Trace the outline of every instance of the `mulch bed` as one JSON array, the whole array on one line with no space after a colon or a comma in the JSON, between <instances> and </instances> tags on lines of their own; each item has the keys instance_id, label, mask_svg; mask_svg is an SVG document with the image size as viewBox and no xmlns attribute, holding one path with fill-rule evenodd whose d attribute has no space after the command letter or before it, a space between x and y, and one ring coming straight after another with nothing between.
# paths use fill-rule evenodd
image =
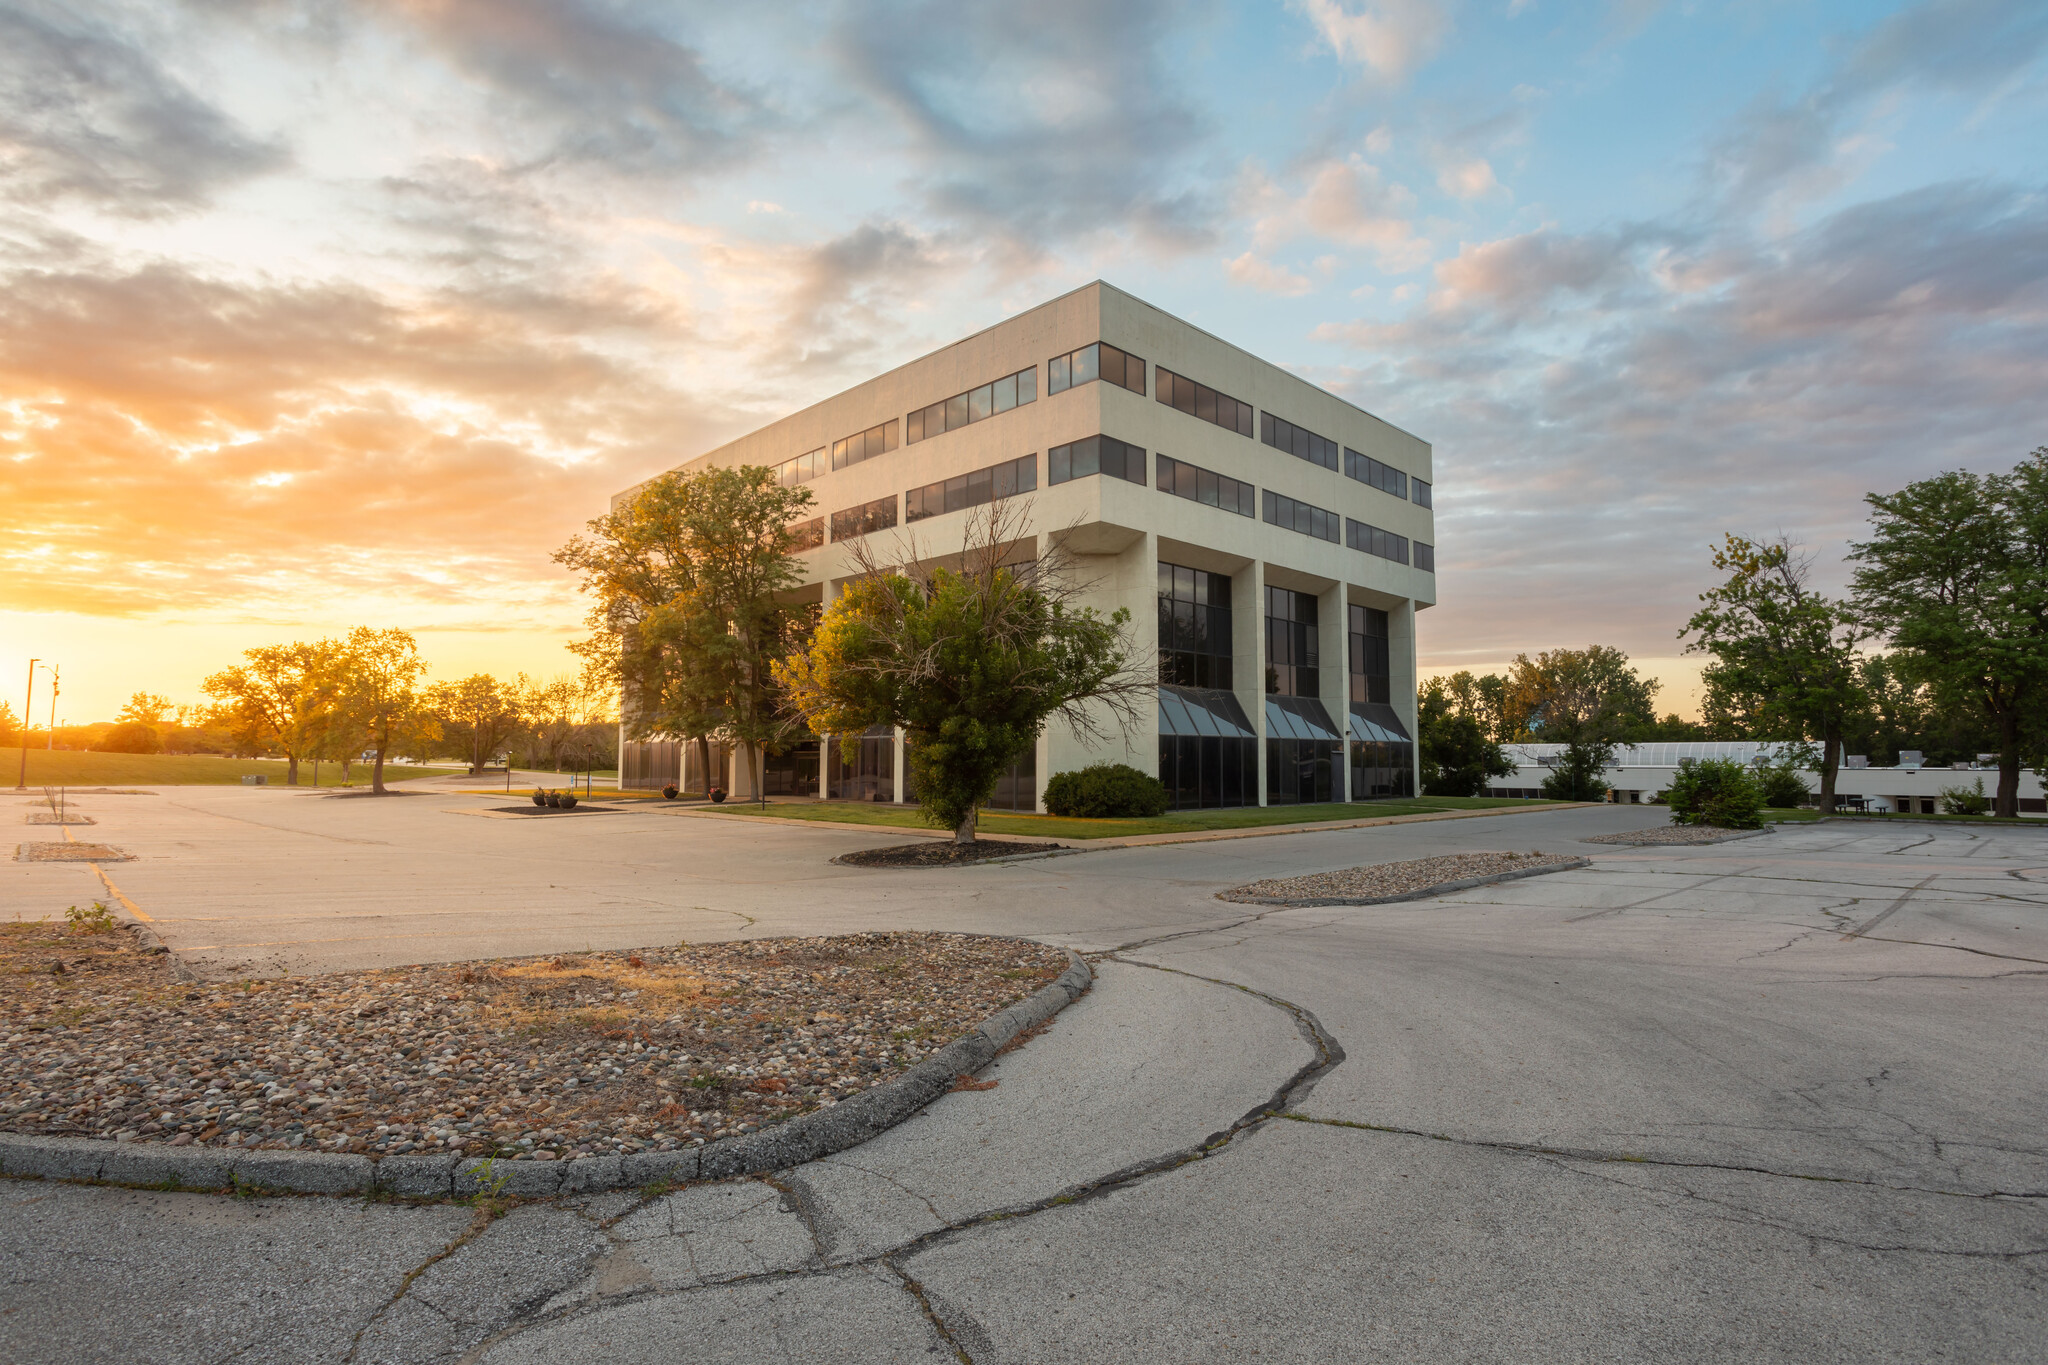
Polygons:
<instances>
[{"instance_id":1,"label":"mulch bed","mask_svg":"<svg viewBox=\"0 0 2048 1365\"><path fill-rule=\"evenodd\" d=\"M1759 831L1742 831L1710 826L1671 825L1585 837L1579 842L1630 845L1708 845L1753 835Z\"/></svg>"},{"instance_id":2,"label":"mulch bed","mask_svg":"<svg viewBox=\"0 0 2048 1365\"><path fill-rule=\"evenodd\" d=\"M31 841L17 845L16 860L22 862L111 862L128 860L133 856L109 845L79 842Z\"/></svg>"},{"instance_id":3,"label":"mulch bed","mask_svg":"<svg viewBox=\"0 0 2048 1365\"><path fill-rule=\"evenodd\" d=\"M954 866L1059 850L1065 846L1055 842L1004 842L980 840L968 845L958 845L949 840L930 840L847 853L834 858L833 862L856 866L884 868Z\"/></svg>"},{"instance_id":4,"label":"mulch bed","mask_svg":"<svg viewBox=\"0 0 2048 1365\"><path fill-rule=\"evenodd\" d=\"M1323 897L1358 899L1408 895L1453 881L1577 862L1575 855L1526 852L1471 852L1357 867L1295 877L1263 880L1218 894L1220 899L1231 901L1305 900Z\"/></svg>"},{"instance_id":5,"label":"mulch bed","mask_svg":"<svg viewBox=\"0 0 2048 1365\"><path fill-rule=\"evenodd\" d=\"M672 1148L738 1134L844 1099L889 1078L1055 979L1069 964L1063 951L1019 940L932 933L881 933L569 955L292 978L196 984L174 980L170 960L120 928L96 927L0 922L0 1130L171 1143L383 1154L442 1152L541 1160Z\"/></svg>"}]
</instances>

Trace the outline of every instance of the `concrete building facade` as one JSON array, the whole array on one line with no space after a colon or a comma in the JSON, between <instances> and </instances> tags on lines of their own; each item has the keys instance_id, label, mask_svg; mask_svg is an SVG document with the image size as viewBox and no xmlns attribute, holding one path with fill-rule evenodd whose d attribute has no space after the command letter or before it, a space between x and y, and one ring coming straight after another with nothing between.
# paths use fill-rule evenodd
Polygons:
<instances>
[{"instance_id":1,"label":"concrete building facade","mask_svg":"<svg viewBox=\"0 0 2048 1365\"><path fill-rule=\"evenodd\" d=\"M1142 643L1159 647L1160 694L1141 726L1090 746L1053 721L996 794L996 808L1039 809L1045 778L1098 761L1125 762L1162 778L1180 807L1363 799L1415 791L1415 613L1435 603L1432 452L1429 445L1293 374L1098 281L817 403L680 466L766 466L815 493L814 519L801 523L806 596L823 605L855 571L851 540L893 536L884 557L907 545L930 558L959 552L971 516L999 496L1024 518L1014 556L1029 559L1060 543L1091 584L1088 606L1130 609ZM900 735L875 733L857 740L812 742L772 759L767 791L886 801L910 799ZM697 776L682 743L623 742L621 784L652 788ZM718 776L737 797L752 794L753 780L717 757Z\"/></svg>"}]
</instances>

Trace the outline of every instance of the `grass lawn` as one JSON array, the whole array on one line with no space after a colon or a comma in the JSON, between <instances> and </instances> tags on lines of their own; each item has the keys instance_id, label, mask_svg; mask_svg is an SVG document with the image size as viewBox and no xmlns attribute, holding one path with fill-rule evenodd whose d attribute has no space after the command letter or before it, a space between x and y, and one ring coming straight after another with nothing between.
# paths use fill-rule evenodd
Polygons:
<instances>
[{"instance_id":1,"label":"grass lawn","mask_svg":"<svg viewBox=\"0 0 2048 1365\"><path fill-rule=\"evenodd\" d=\"M2016 819L2001 819L1990 816L1906 813L1866 813L1845 808L1832 813L1835 819L1858 819L1889 823L1939 823L1988 824L2009 827L2020 825L2048 827L2048 821L2023 816ZM1824 818L1820 810L1800 808L1767 808L1761 813L1767 822L1788 823L1813 822Z\"/></svg>"},{"instance_id":2,"label":"grass lawn","mask_svg":"<svg viewBox=\"0 0 2048 1365\"><path fill-rule=\"evenodd\" d=\"M984 811L977 826L982 832L1054 839L1097 839L1348 820L1414 814L1530 807L1549 803L1503 798L1428 797L1270 807L1229 808L1174 812L1154 818L1088 819ZM902 828L930 829L915 806L852 802L770 803L764 807L741 801L714 808L724 812Z\"/></svg>"},{"instance_id":3,"label":"grass lawn","mask_svg":"<svg viewBox=\"0 0 2048 1365\"><path fill-rule=\"evenodd\" d=\"M244 775L264 774L274 786L284 784L288 766L283 759L234 759L208 755L146 755L36 749L31 746L27 754L27 782L30 787L142 786L239 783ZM0 749L0 788L12 788L20 772L20 749ZM385 766L386 782L405 778L464 771L459 768ZM322 761L319 772L321 787L343 786L341 764ZM368 786L370 766L359 762L352 767L352 786ZM299 769L300 786L313 786L313 764L304 761Z\"/></svg>"}]
</instances>

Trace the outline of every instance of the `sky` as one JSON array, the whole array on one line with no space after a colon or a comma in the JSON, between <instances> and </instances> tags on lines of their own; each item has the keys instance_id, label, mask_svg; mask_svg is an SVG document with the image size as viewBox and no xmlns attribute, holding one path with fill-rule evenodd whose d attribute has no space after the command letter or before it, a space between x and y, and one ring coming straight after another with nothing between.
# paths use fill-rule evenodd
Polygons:
<instances>
[{"instance_id":1,"label":"sky","mask_svg":"<svg viewBox=\"0 0 2048 1365\"><path fill-rule=\"evenodd\" d=\"M1723 532L1795 538L1834 587L1871 493L1950 469L2005 470L2048 439L2048 13L2040 0L1822 3L1805 0L1390 0L690 5L575 0L219 0L189 5L0 0L0 696L20 708L30 655L60 664L59 722L106 719L138 688L188 701L244 648L374 625L412 629L439 675L569 672L584 603L551 556L618 489L1018 311L1099 277L1300 374L1434 443L1440 604L1418 618L1423 670L1499 668L1517 652L1600 643L1624 648L1689 712L1694 672L1677 639Z\"/></svg>"}]
</instances>

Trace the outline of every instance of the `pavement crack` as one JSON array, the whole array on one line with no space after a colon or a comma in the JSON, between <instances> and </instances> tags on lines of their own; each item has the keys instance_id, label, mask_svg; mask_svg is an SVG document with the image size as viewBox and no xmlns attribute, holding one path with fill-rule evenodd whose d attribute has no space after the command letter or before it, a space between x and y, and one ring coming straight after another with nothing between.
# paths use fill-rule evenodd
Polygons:
<instances>
[{"instance_id":1,"label":"pavement crack","mask_svg":"<svg viewBox=\"0 0 2048 1365\"><path fill-rule=\"evenodd\" d=\"M922 1284L890 1256L885 1255L878 1260L879 1264L896 1276L901 1285L916 1301L935 1334L950 1348L961 1365L974 1365L974 1361L950 1328L938 1314Z\"/></svg>"},{"instance_id":2,"label":"pavement crack","mask_svg":"<svg viewBox=\"0 0 2048 1365\"><path fill-rule=\"evenodd\" d=\"M408 1272L390 1298L369 1317L351 1338L349 1348L343 1357L344 1365L355 1360L364 1336L405 1297L413 1284L433 1266L453 1255L480 1235L494 1220L489 1211L480 1209L465 1230L439 1251Z\"/></svg>"},{"instance_id":3,"label":"pavement crack","mask_svg":"<svg viewBox=\"0 0 2048 1365\"><path fill-rule=\"evenodd\" d=\"M2048 1189L2012 1191L2000 1190L1978 1192L1899 1184L1853 1177L1784 1170L1744 1164L1648 1157L1635 1154L1510 1141L1501 1139L1464 1138L1424 1130L1310 1115L1291 1110L1275 1117L1300 1123L1419 1138L1456 1145L1513 1154L1600 1164L1621 1164L1661 1168L1708 1170L1828 1184L1839 1184L1895 1192L1987 1201L2048 1199Z\"/></svg>"}]
</instances>

